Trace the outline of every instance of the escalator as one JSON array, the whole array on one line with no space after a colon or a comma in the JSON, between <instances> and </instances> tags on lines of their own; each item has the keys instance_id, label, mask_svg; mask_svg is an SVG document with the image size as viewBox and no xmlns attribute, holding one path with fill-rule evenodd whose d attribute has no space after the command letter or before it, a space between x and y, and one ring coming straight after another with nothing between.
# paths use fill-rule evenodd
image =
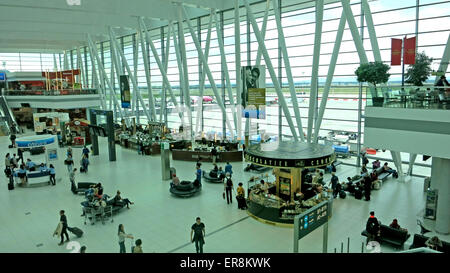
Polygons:
<instances>
[{"instance_id":1,"label":"escalator","mask_svg":"<svg viewBox=\"0 0 450 273\"><path fill-rule=\"evenodd\" d=\"M2 94L0 97L0 103L1 111L3 118L6 122L8 126L10 133L14 134L18 134L19 132L19 128L14 116L8 105L8 104L4 96Z\"/></svg>"}]
</instances>

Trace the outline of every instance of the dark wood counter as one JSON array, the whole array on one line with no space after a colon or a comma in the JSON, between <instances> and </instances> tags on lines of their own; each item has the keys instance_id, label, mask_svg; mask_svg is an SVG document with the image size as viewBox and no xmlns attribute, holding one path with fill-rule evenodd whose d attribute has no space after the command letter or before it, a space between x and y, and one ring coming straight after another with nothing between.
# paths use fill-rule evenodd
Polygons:
<instances>
[{"instance_id":1,"label":"dark wood counter","mask_svg":"<svg viewBox=\"0 0 450 273\"><path fill-rule=\"evenodd\" d=\"M200 156L202 162L212 162L211 152L205 151L178 150L174 149L176 150L172 150L172 160L193 161L198 161ZM239 162L243 160L242 151L226 151L222 152L218 152L217 162Z\"/></svg>"}]
</instances>

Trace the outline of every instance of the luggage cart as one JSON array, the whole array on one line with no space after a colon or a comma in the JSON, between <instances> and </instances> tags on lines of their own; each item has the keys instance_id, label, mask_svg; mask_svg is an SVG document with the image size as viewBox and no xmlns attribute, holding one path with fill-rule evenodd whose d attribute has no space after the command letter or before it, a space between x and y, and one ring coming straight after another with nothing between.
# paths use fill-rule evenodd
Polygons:
<instances>
[{"instance_id":1,"label":"luggage cart","mask_svg":"<svg viewBox=\"0 0 450 273\"><path fill-rule=\"evenodd\" d=\"M105 224L105 220L109 217L111 218L111 223L113 222L112 211L112 206L108 206L104 207L101 206L97 208L95 207L90 206L88 207L83 207L85 218L84 224L86 225L88 220L90 221L91 225L94 225L98 218L100 218L102 222L102 224Z\"/></svg>"}]
</instances>

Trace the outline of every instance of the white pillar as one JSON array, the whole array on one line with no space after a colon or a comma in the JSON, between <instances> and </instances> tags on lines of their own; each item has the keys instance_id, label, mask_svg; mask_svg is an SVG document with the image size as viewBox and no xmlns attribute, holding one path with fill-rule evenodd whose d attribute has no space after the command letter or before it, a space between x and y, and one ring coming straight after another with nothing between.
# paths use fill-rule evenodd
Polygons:
<instances>
[{"instance_id":1,"label":"white pillar","mask_svg":"<svg viewBox=\"0 0 450 273\"><path fill-rule=\"evenodd\" d=\"M239 107L241 104L241 98L240 94L241 88L241 76L240 72L241 68L240 37L240 23L239 4L239 0L235 0L234 11L234 21L235 33L234 31L235 39L235 54L236 76L236 87L237 109L242 109ZM237 113L238 124L237 122L237 135L238 135L237 139L240 140L242 139L242 112Z\"/></svg>"},{"instance_id":2,"label":"white pillar","mask_svg":"<svg viewBox=\"0 0 450 273\"><path fill-rule=\"evenodd\" d=\"M450 59L450 34L449 34L445 49L444 50L443 57L442 57L440 65L438 71L446 72L447 70ZM436 84L440 77L440 76L436 76L435 81Z\"/></svg>"},{"instance_id":3,"label":"white pillar","mask_svg":"<svg viewBox=\"0 0 450 273\"><path fill-rule=\"evenodd\" d=\"M367 0L362 0L362 5L367 23L368 31L372 48L372 49L374 56L374 60L378 62L382 62L380 50L378 45L377 38L373 21L372 17L372 13L371 13L369 4L368 4Z\"/></svg>"},{"instance_id":4,"label":"white pillar","mask_svg":"<svg viewBox=\"0 0 450 273\"><path fill-rule=\"evenodd\" d=\"M324 4L324 0L318 0L315 3L316 8L315 11L316 20L315 18L315 35L314 48L313 61L311 81L311 86L309 100L308 124L307 131L307 142L311 143L312 129L314 121L314 115L317 101L318 87L318 75L320 56L321 39L322 31L323 14Z\"/></svg>"},{"instance_id":5,"label":"white pillar","mask_svg":"<svg viewBox=\"0 0 450 273\"><path fill-rule=\"evenodd\" d=\"M402 168L402 163L401 156L400 152L394 151L390 151L391 155L398 172L399 178L404 176Z\"/></svg>"},{"instance_id":6,"label":"white pillar","mask_svg":"<svg viewBox=\"0 0 450 273\"><path fill-rule=\"evenodd\" d=\"M338 30L336 36L334 47L331 59L324 89L322 96L320 107L316 123L314 129L314 138L313 142L317 144L318 140L319 132L323 118L324 113L326 109L326 106L331 85L334 74L338 56L340 48L345 27L346 19L345 15L343 10L339 24Z\"/></svg>"},{"instance_id":7,"label":"white pillar","mask_svg":"<svg viewBox=\"0 0 450 273\"><path fill-rule=\"evenodd\" d=\"M417 154L410 153L409 156L409 169L408 167L407 175L410 175L411 177L412 173L414 164L417 157Z\"/></svg>"},{"instance_id":8,"label":"white pillar","mask_svg":"<svg viewBox=\"0 0 450 273\"><path fill-rule=\"evenodd\" d=\"M438 190L435 231L441 234L450 234L450 192L449 188L450 184L449 182L450 172L450 159L446 159L434 157L432 157L432 165L431 188Z\"/></svg>"}]
</instances>

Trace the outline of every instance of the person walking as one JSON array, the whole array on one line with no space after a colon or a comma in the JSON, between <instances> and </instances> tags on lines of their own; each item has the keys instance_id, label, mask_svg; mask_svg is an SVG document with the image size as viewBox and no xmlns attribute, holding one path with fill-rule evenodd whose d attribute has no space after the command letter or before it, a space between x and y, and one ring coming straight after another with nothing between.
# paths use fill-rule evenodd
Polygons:
<instances>
[{"instance_id":1,"label":"person walking","mask_svg":"<svg viewBox=\"0 0 450 273\"><path fill-rule=\"evenodd\" d=\"M213 164L216 164L217 156L217 150L215 146L214 145L211 151L212 161Z\"/></svg>"},{"instance_id":2,"label":"person walking","mask_svg":"<svg viewBox=\"0 0 450 273\"><path fill-rule=\"evenodd\" d=\"M69 174L71 173L73 168L74 164L72 157L72 155L68 153L68 155L65 161L64 162L65 166L66 164L68 169Z\"/></svg>"},{"instance_id":3,"label":"person walking","mask_svg":"<svg viewBox=\"0 0 450 273\"><path fill-rule=\"evenodd\" d=\"M338 178L333 171L332 175L331 182L330 180L332 191L333 189L333 197L336 198L339 192L338 191L338 187L337 187L339 183L339 179Z\"/></svg>"},{"instance_id":4,"label":"person walking","mask_svg":"<svg viewBox=\"0 0 450 273\"><path fill-rule=\"evenodd\" d=\"M13 157L11 159L11 165L14 167L12 168L17 168L19 166L18 163L16 156L16 154L13 154ZM22 164L23 166L23 163Z\"/></svg>"},{"instance_id":5,"label":"person walking","mask_svg":"<svg viewBox=\"0 0 450 273\"><path fill-rule=\"evenodd\" d=\"M376 219L374 211L371 211L370 214L369 218L367 221L366 226L366 230L368 234L366 243L367 245L370 241L374 241L376 240L379 233L380 227L380 225L377 218Z\"/></svg>"},{"instance_id":6,"label":"person walking","mask_svg":"<svg viewBox=\"0 0 450 273\"><path fill-rule=\"evenodd\" d=\"M195 241L196 253L203 253L203 246L205 243L204 239L205 235L205 226L203 222L202 224L200 217L196 217L196 223L193 224L191 228L190 239L190 240L193 244Z\"/></svg>"},{"instance_id":7,"label":"person walking","mask_svg":"<svg viewBox=\"0 0 450 273\"><path fill-rule=\"evenodd\" d=\"M68 226L67 222L67 218L64 210L61 210L60 213L60 222L62 225L62 229L60 234L61 238L61 242L57 245L62 245L64 242L64 235L66 236L66 240L65 242L68 242L69 240L69 236L67 232L67 228Z\"/></svg>"},{"instance_id":8,"label":"person walking","mask_svg":"<svg viewBox=\"0 0 450 273\"><path fill-rule=\"evenodd\" d=\"M71 147L68 147L66 155L68 157L70 154L71 158L73 156L72 149Z\"/></svg>"},{"instance_id":9,"label":"person walking","mask_svg":"<svg viewBox=\"0 0 450 273\"><path fill-rule=\"evenodd\" d=\"M119 253L126 253L125 243L125 239L127 238L134 239L134 237L130 234L126 234L124 228L123 224L119 224L118 229L119 244L120 250L119 248Z\"/></svg>"},{"instance_id":10,"label":"person walking","mask_svg":"<svg viewBox=\"0 0 450 273\"><path fill-rule=\"evenodd\" d=\"M86 158L89 158L89 154L90 152L86 145L85 145L82 151L82 156L86 156Z\"/></svg>"},{"instance_id":11,"label":"person walking","mask_svg":"<svg viewBox=\"0 0 450 273\"><path fill-rule=\"evenodd\" d=\"M80 249L80 252L78 253L86 253L86 246L82 246Z\"/></svg>"},{"instance_id":12,"label":"person walking","mask_svg":"<svg viewBox=\"0 0 450 273\"><path fill-rule=\"evenodd\" d=\"M11 142L12 148L15 148L16 146L16 136L15 134L11 134L10 138Z\"/></svg>"},{"instance_id":13,"label":"person walking","mask_svg":"<svg viewBox=\"0 0 450 273\"><path fill-rule=\"evenodd\" d=\"M227 200L227 204L228 204L232 203L232 191L234 191L233 184L230 175L227 173L225 180L224 186L224 190L226 193Z\"/></svg>"},{"instance_id":14,"label":"person walking","mask_svg":"<svg viewBox=\"0 0 450 273\"><path fill-rule=\"evenodd\" d=\"M5 157L5 167L11 167L11 160L10 153L7 153Z\"/></svg>"},{"instance_id":15,"label":"person walking","mask_svg":"<svg viewBox=\"0 0 450 273\"><path fill-rule=\"evenodd\" d=\"M55 175L56 175L55 169L53 165L51 164L49 165L50 177L50 183L51 181L52 185L56 185Z\"/></svg>"},{"instance_id":16,"label":"person walking","mask_svg":"<svg viewBox=\"0 0 450 273\"><path fill-rule=\"evenodd\" d=\"M88 168L89 162L88 158L86 154L83 154L83 157L81 161L81 165L83 169L83 170L86 174L88 172Z\"/></svg>"},{"instance_id":17,"label":"person walking","mask_svg":"<svg viewBox=\"0 0 450 273\"><path fill-rule=\"evenodd\" d=\"M77 170L77 168L75 168L70 172L69 176L71 184L71 191L75 194L77 194L77 186L75 182L75 173Z\"/></svg>"},{"instance_id":18,"label":"person walking","mask_svg":"<svg viewBox=\"0 0 450 273\"><path fill-rule=\"evenodd\" d=\"M230 175L231 178L233 172L232 170L232 166L228 161L225 167L225 173L229 173Z\"/></svg>"},{"instance_id":19,"label":"person walking","mask_svg":"<svg viewBox=\"0 0 450 273\"><path fill-rule=\"evenodd\" d=\"M199 164L197 164L196 169L196 180L198 180L198 183L201 184L202 171Z\"/></svg>"}]
</instances>

